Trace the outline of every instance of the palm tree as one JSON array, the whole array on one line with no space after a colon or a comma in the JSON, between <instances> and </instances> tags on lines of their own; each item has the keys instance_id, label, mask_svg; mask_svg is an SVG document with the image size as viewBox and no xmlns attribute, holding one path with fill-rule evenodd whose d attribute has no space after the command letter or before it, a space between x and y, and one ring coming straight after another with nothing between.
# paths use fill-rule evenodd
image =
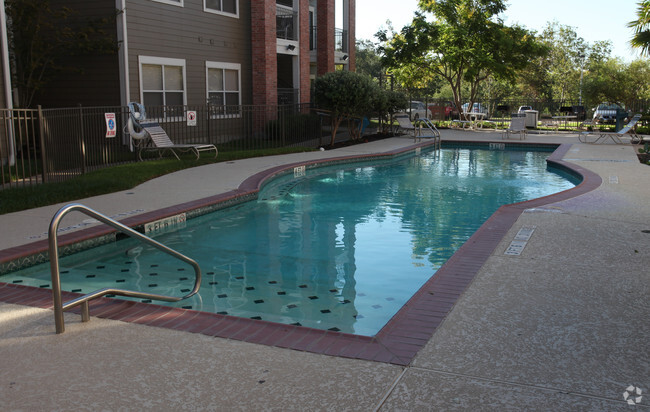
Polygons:
<instances>
[{"instance_id":1,"label":"palm tree","mask_svg":"<svg viewBox=\"0 0 650 412\"><path fill-rule=\"evenodd\" d=\"M638 3L638 9L637 13L638 19L629 23L628 22L628 27L633 28L635 33L630 42L632 47L641 49L641 55L650 55L650 0L643 0Z\"/></svg>"}]
</instances>

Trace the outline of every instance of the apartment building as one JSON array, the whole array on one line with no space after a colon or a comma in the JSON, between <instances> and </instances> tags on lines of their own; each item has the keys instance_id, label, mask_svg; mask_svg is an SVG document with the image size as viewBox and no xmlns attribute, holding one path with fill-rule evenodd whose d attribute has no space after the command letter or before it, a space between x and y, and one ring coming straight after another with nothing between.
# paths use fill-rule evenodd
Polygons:
<instances>
[{"instance_id":1,"label":"apartment building","mask_svg":"<svg viewBox=\"0 0 650 412\"><path fill-rule=\"evenodd\" d=\"M268 105L309 102L311 83L318 76L334 70L337 65L346 70L354 70L355 54L355 0L59 0L51 0L52 5L64 5L91 19L116 15L115 24L109 31L118 45L118 52L111 55L74 57L70 60L79 70L59 74L37 97L34 103L49 107L124 105L130 101L142 102L146 105L200 105L208 103L215 105ZM11 90L9 76L3 75L0 91ZM4 58L0 75L9 71L9 62ZM12 106L11 94L4 92L7 107ZM5 28L1 45L6 56L6 29ZM14 107L22 104L14 101Z\"/></svg>"}]
</instances>

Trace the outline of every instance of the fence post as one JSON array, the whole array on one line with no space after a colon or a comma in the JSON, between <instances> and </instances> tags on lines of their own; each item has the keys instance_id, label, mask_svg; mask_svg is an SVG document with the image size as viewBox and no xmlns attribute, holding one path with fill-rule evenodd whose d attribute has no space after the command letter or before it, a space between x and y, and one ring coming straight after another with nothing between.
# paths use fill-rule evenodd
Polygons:
<instances>
[{"instance_id":1,"label":"fence post","mask_svg":"<svg viewBox=\"0 0 650 412\"><path fill-rule=\"evenodd\" d=\"M208 142L212 143L216 145L217 145L216 138L214 140L211 133L211 124L210 119L211 115L210 104L210 100L208 99L207 101L205 117L206 121L206 126L207 136Z\"/></svg>"},{"instance_id":2,"label":"fence post","mask_svg":"<svg viewBox=\"0 0 650 412\"><path fill-rule=\"evenodd\" d=\"M86 174L86 167L85 144L84 130L83 117L83 109L80 103L79 108L79 116L80 138L80 145L82 160L82 174Z\"/></svg>"},{"instance_id":3,"label":"fence post","mask_svg":"<svg viewBox=\"0 0 650 412\"><path fill-rule=\"evenodd\" d=\"M43 114L41 105L38 105L37 108L39 128L40 141L41 151L40 149L41 154L42 172L42 182L47 183L49 179L48 177L47 164L46 148L45 141L45 137L44 135L45 131Z\"/></svg>"}]
</instances>

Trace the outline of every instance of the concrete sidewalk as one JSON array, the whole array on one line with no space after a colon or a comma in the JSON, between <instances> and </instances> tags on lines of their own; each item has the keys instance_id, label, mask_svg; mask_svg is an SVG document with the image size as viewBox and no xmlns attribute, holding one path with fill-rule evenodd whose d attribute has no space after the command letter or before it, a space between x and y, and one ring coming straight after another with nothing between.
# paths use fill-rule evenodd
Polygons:
<instances>
[{"instance_id":1,"label":"concrete sidewalk","mask_svg":"<svg viewBox=\"0 0 650 412\"><path fill-rule=\"evenodd\" d=\"M574 198L533 209L521 215L427 344L408 367L313 354L98 318L82 324L76 314L66 314L66 333L55 336L52 311L0 302L0 343L3 362L0 374L0 404L3 410L103 409L144 410L523 410L631 410L623 396L629 385L642 388L639 410L650 410L650 254L650 213L649 166L639 164L631 145L581 145L575 135L528 135L528 142L573 143L564 160L597 173L604 181L598 189ZM109 215L141 213L232 190L254 173L279 165L333 156L333 152L311 152L204 166L152 180L132 190L80 201ZM0 216L0 250L30 242L45 231L59 205ZM397 138L338 150L335 155L383 152L412 144L412 139ZM500 133L443 131L443 140L500 141ZM503 254L522 226L535 228L520 256ZM75 226L85 219L72 214L63 225Z\"/></svg>"}]
</instances>

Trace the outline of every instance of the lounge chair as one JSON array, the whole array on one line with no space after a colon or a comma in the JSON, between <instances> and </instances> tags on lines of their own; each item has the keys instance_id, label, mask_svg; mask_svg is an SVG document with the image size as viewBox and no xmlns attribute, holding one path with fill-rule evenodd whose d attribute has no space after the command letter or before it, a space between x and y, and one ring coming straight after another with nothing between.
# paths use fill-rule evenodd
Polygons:
<instances>
[{"instance_id":1,"label":"lounge chair","mask_svg":"<svg viewBox=\"0 0 650 412\"><path fill-rule=\"evenodd\" d=\"M621 138L627 134L631 136L631 143L641 142L643 139L636 133L635 128L636 123L640 120L642 114L635 114L625 127L617 132L605 132L605 133L596 131L588 132L583 132L578 135L579 141L592 144L601 143L610 138L615 144L623 144ZM589 136L596 136L597 133L599 135L592 141L589 140Z\"/></svg>"},{"instance_id":2,"label":"lounge chair","mask_svg":"<svg viewBox=\"0 0 650 412\"><path fill-rule=\"evenodd\" d=\"M405 134L412 134L414 138L414 142L418 137L420 141L423 137L436 139L439 145L441 137L440 133L433 123L428 118L420 118L415 125L410 121L408 114L403 113L399 113L394 115L394 119L398 121L399 126L398 131L402 130L407 132Z\"/></svg>"},{"instance_id":3,"label":"lounge chair","mask_svg":"<svg viewBox=\"0 0 650 412\"><path fill-rule=\"evenodd\" d=\"M166 151L170 151L177 159L180 159L176 151L183 152L191 152L195 154L198 160L201 152L215 150L215 159L219 152L214 144L174 144L165 131L158 123L154 122L149 123L141 123L140 126L146 131L150 138L150 145L141 145L138 152L139 159L142 160L141 155L142 150L151 151L157 151L161 158Z\"/></svg>"},{"instance_id":4,"label":"lounge chair","mask_svg":"<svg viewBox=\"0 0 650 412\"><path fill-rule=\"evenodd\" d=\"M525 124L525 120L526 120L525 116L513 115L511 119L509 127L503 131L502 135L502 139L509 138L511 134L518 133L521 140L526 138L527 130Z\"/></svg>"}]
</instances>

